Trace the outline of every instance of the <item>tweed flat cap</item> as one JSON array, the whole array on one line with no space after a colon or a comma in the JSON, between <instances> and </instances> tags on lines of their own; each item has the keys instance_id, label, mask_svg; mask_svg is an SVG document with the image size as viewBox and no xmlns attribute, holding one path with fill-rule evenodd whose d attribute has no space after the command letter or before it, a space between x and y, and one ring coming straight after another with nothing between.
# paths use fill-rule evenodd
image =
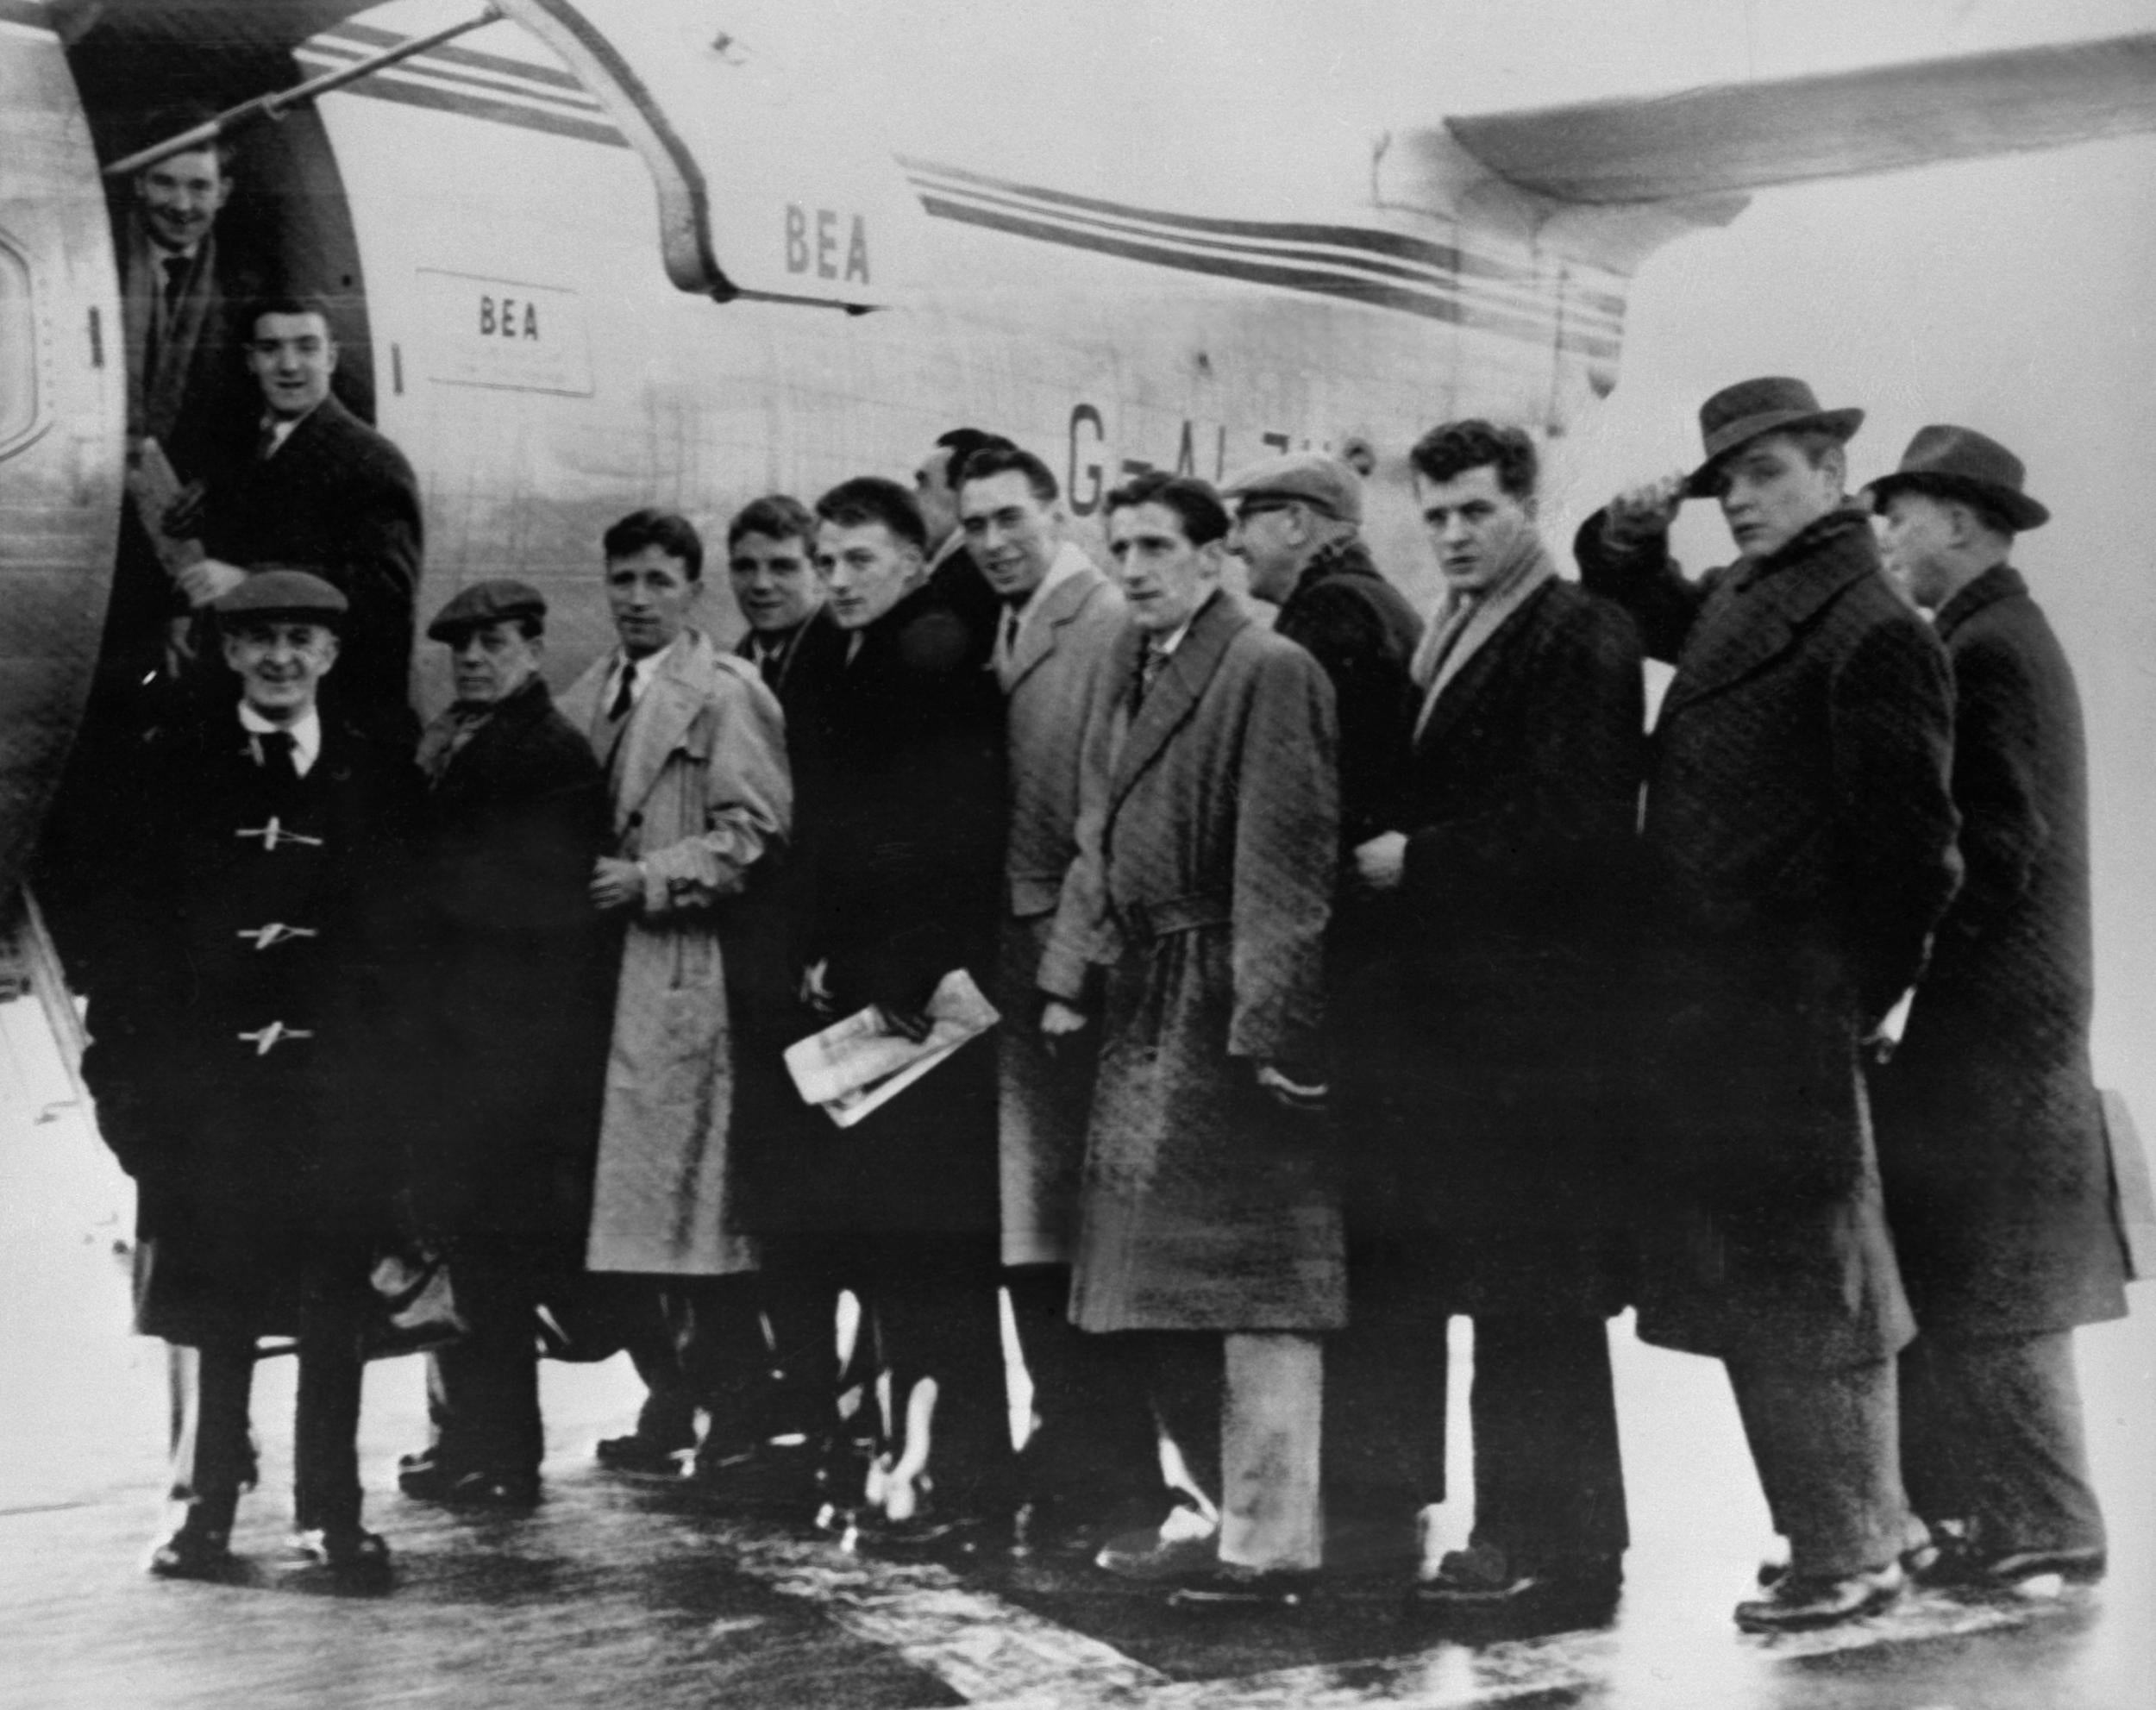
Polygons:
<instances>
[{"instance_id":1,"label":"tweed flat cap","mask_svg":"<svg viewBox=\"0 0 2156 1710\"><path fill-rule=\"evenodd\" d=\"M346 597L324 579L304 570L285 566L255 569L238 586L210 603L210 609L229 625L248 620L297 619L337 628L348 610Z\"/></svg>"},{"instance_id":2,"label":"tweed flat cap","mask_svg":"<svg viewBox=\"0 0 2156 1710\"><path fill-rule=\"evenodd\" d=\"M548 608L544 598L537 590L518 579L498 577L476 582L461 590L443 605L425 630L429 640L451 642L467 631L500 622L530 619L542 624Z\"/></svg>"},{"instance_id":3,"label":"tweed flat cap","mask_svg":"<svg viewBox=\"0 0 2156 1710\"><path fill-rule=\"evenodd\" d=\"M1279 455L1253 464L1238 472L1222 489L1222 497L1232 502L1266 498L1293 499L1307 504L1326 516L1358 525L1363 518L1362 482L1351 467L1325 454L1305 452Z\"/></svg>"}]
</instances>

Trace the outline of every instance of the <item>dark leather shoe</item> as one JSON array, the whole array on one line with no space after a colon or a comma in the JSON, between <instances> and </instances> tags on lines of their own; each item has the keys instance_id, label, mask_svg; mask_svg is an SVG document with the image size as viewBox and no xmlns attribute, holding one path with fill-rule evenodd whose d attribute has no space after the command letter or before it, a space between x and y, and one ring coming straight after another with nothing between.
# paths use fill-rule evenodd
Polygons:
<instances>
[{"instance_id":1,"label":"dark leather shoe","mask_svg":"<svg viewBox=\"0 0 2156 1710\"><path fill-rule=\"evenodd\" d=\"M392 1575L391 1557L387 1544L379 1534L354 1526L348 1528L308 1528L294 1532L291 1541L294 1552L304 1559L324 1568L340 1579L356 1583L386 1585Z\"/></svg>"},{"instance_id":2,"label":"dark leather shoe","mask_svg":"<svg viewBox=\"0 0 2156 1710\"><path fill-rule=\"evenodd\" d=\"M1786 1574L1763 1597L1739 1602L1734 1612L1735 1623L1745 1631L1766 1633L1822 1628L1871 1614L1895 1602L1908 1582L1898 1561L1878 1569L1838 1578Z\"/></svg>"},{"instance_id":3,"label":"dark leather shoe","mask_svg":"<svg viewBox=\"0 0 2156 1710\"><path fill-rule=\"evenodd\" d=\"M179 1580L216 1580L231 1573L236 1565L226 1532L184 1525L154 1542L145 1557L144 1570L153 1577Z\"/></svg>"},{"instance_id":4,"label":"dark leather shoe","mask_svg":"<svg viewBox=\"0 0 2156 1710\"><path fill-rule=\"evenodd\" d=\"M507 1473L475 1469L453 1480L436 1500L453 1506L512 1511L530 1510L541 1501L541 1482L536 1474Z\"/></svg>"},{"instance_id":5,"label":"dark leather shoe","mask_svg":"<svg viewBox=\"0 0 2156 1710\"><path fill-rule=\"evenodd\" d=\"M820 1444L804 1443L798 1444L762 1444L749 1454L712 1457L699 1452L691 1474L699 1491L723 1506L745 1511L812 1515L824 1499L824 1450Z\"/></svg>"},{"instance_id":6,"label":"dark leather shoe","mask_svg":"<svg viewBox=\"0 0 2156 1710\"><path fill-rule=\"evenodd\" d=\"M1253 1569L1215 1560L1204 1570L1182 1578L1169 1588L1167 1601L1171 1609L1292 1608L1300 1607L1309 1600L1315 1588L1315 1575L1307 1572Z\"/></svg>"},{"instance_id":7,"label":"dark leather shoe","mask_svg":"<svg viewBox=\"0 0 2156 1710\"><path fill-rule=\"evenodd\" d=\"M610 1471L647 1476L675 1477L681 1475L683 1449L665 1447L655 1440L633 1434L599 1440L593 1451L599 1465Z\"/></svg>"},{"instance_id":8,"label":"dark leather shoe","mask_svg":"<svg viewBox=\"0 0 2156 1710\"><path fill-rule=\"evenodd\" d=\"M1193 1508L1179 1506L1162 1523L1118 1536L1101 1546L1093 1559L1096 1567L1119 1578L1140 1582L1173 1584L1200 1577L1219 1564L1217 1527Z\"/></svg>"},{"instance_id":9,"label":"dark leather shoe","mask_svg":"<svg viewBox=\"0 0 2156 1710\"><path fill-rule=\"evenodd\" d=\"M1927 1586L2005 1589L2045 1575L2056 1575L2069 1584L2089 1585L2103 1580L2108 1569L2107 1552L2102 1546L2050 1550L2036 1549L1990 1553L1966 1546L1945 1552L1920 1576Z\"/></svg>"},{"instance_id":10,"label":"dark leather shoe","mask_svg":"<svg viewBox=\"0 0 2156 1710\"><path fill-rule=\"evenodd\" d=\"M1621 1592L1624 1574L1620 1557L1585 1556L1532 1563L1513 1559L1505 1550L1483 1544L1445 1554L1433 1579L1415 1588L1421 1600L1463 1608L1501 1609L1614 1603Z\"/></svg>"}]
</instances>

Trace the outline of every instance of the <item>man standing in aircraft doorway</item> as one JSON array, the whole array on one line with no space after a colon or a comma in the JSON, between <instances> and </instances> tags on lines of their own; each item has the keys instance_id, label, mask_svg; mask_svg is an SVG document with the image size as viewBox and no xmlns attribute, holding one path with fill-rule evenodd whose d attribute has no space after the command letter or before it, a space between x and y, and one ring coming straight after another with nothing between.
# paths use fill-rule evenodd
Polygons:
<instances>
[{"instance_id":1,"label":"man standing in aircraft doorway","mask_svg":"<svg viewBox=\"0 0 2156 1710\"><path fill-rule=\"evenodd\" d=\"M409 680L423 538L418 485L409 461L392 442L353 414L331 392L339 354L329 307L317 298L285 296L258 304L251 323L246 356L259 388L260 416L252 454L226 472L207 493L203 536L209 557L182 573L181 586L197 603L235 587L254 564L300 561L315 566L350 602L347 649L329 697L335 709L385 740L413 743L419 727L410 701Z\"/></svg>"},{"instance_id":2,"label":"man standing in aircraft doorway","mask_svg":"<svg viewBox=\"0 0 2156 1710\"><path fill-rule=\"evenodd\" d=\"M1723 1360L1788 1563L1735 1617L1748 1630L1829 1625L1886 1605L1903 1588L1905 1500L1897 1468L1896 1356L1915 1331L1887 1225L1859 1053L1921 970L1928 939L1960 877L1949 780L1952 689L1940 645L1883 577L1868 516L1845 499L1846 442L1863 420L1858 409L1823 410L1802 381L1772 377L1727 387L1701 408L1706 458L1694 473L1623 494L1581 527L1575 543L1586 584L1632 611L1648 654L1677 665L1656 732L1645 814L1648 1034L1639 1052L1649 1115L1642 1159L1651 1213L1642 1218L1639 1331L1644 1340ZM1715 498L1742 556L1697 583L1685 579L1668 553L1667 529L1683 496Z\"/></svg>"},{"instance_id":3,"label":"man standing in aircraft doorway","mask_svg":"<svg viewBox=\"0 0 2156 1710\"><path fill-rule=\"evenodd\" d=\"M1345 1311L1342 1232L1323 1109L1324 949L1339 857L1332 687L1307 652L1262 630L1219 585L1229 517L1206 483L1154 473L1117 490L1106 503L1117 578L1132 615L1096 686L1085 733L1078 847L1038 973L1044 1034L1067 1043L1098 1028L1100 1055L1079 1208L1070 1316L1083 1331L1127 1337L1150 1367L1151 1396L1205 1500L1105 1545L1095 1560L1106 1571L1161 1586L1174 1601L1294 1601L1321 1560L1319 1333L1341 1327Z\"/></svg>"},{"instance_id":4,"label":"man standing in aircraft doorway","mask_svg":"<svg viewBox=\"0 0 2156 1710\"><path fill-rule=\"evenodd\" d=\"M1021 1463L1030 1546L1055 1543L1087 1554L1106 1537L1160 1519L1169 1507L1141 1371L1132 1369L1118 1339L1084 1336L1068 1322L1072 1243L1093 1082L1092 1037L1073 1040L1052 1055L1038 1030L1036 976L1075 842L1085 712L1125 619L1122 598L1075 545L1062 538L1064 516L1056 478L1038 457L1017 447L992 446L975 452L957 477L960 524L970 555L1001 604L991 661L1005 699L1010 802L998 1005L1007 1018L1000 1039L1003 1273L1033 1390L1036 1424Z\"/></svg>"},{"instance_id":5,"label":"man standing in aircraft doorway","mask_svg":"<svg viewBox=\"0 0 2156 1710\"><path fill-rule=\"evenodd\" d=\"M733 1130L736 1079L727 981L730 931L725 908L788 836L793 802L780 705L749 664L719 650L693 622L702 592L703 542L686 517L647 508L622 517L603 536L605 590L620 645L592 665L561 698L561 715L587 736L607 776L611 805L611 852L600 857L589 883L591 901L624 930L585 1260L591 1272L619 1275L624 1338L649 1392L634 1432L599 1444L600 1463L617 1470L670 1475L695 1440L696 1410L711 1409L709 1440L740 1440L769 1364L752 1281L756 1253L743 1218Z\"/></svg>"}]
</instances>

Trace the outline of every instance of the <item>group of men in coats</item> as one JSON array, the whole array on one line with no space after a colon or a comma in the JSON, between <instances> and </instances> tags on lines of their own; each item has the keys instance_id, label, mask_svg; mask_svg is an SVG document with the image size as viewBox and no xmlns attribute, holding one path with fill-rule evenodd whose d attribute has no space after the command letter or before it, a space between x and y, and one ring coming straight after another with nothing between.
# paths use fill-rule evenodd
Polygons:
<instances>
[{"instance_id":1,"label":"group of men in coats","mask_svg":"<svg viewBox=\"0 0 2156 1710\"><path fill-rule=\"evenodd\" d=\"M671 1472L684 1449L718 1491L833 1513L891 1544L1074 1550L1185 1602L1295 1600L1357 1524L1385 1562L1418 1560L1417 1517L1443 1496L1446 1318L1475 1319L1476 1531L1420 1575L1447 1602L1606 1608L1628 1542L1605 1322L1633 1303L1646 1340L1722 1358L1788 1558L1737 1614L1761 1631L1845 1620L1895 1597L1906 1573L1990 1582L2103 1571L2103 1533L2081 1450L2069 1331L2124 1310L2099 1106L2090 1078L2085 780L2071 675L2007 554L2043 517L2006 451L1965 429L1927 429L1874 492L1900 597L1846 485L1845 445L1861 417L1771 379L1708 399L1697 471L1618 498L1579 531L1583 585L1562 578L1539 531L1532 441L1482 421L1444 423L1413 448L1413 491L1446 592L1425 624L1369 559L1356 473L1313 454L1271 459L1227 485L1148 473L1106 498L1107 572L1070 543L1053 473L1007 440L947 435L912 491L875 476L744 508L728 531L728 573L749 633L723 650L699 624L704 545L685 518L639 510L600 542L617 646L551 703L541 597L511 579L464 589L427 631L451 649L455 698L412 745L398 662L396 551L309 536L204 561L235 695L153 736L119 958L92 985L91 1072L105 1131L142 1185L142 1326L198 1348L158 1573L222 1572L237 1494L253 1477L245 1404L256 1335L298 1337L302 1545L341 1572L382 1574L387 1546L360 1525L353 1444L372 1245L411 1209L445 1243L468 1335L432 1361L434 1439L400 1481L424 1499L523 1506L539 1494L534 1307L576 1301L635 1355L651 1398L608 1464ZM1002 1024L848 1131L793 1095L784 1046L856 1011L915 1039L955 969L991 994ZM296 303L255 321L265 466L317 430L335 357L325 316ZM856 1293L891 1401L881 1426L841 1422L834 1306ZM1667 557L1669 521L1689 495L1717 499L1741 555L1695 583ZM996 1300L1012 1301L1039 1422L1012 1452ZM1651 740L1642 714L1642 653L1677 667ZM1278 617L1269 629L1221 585L1231 557ZM336 467L398 488L372 439ZM1881 1025L1914 986L1906 1038L1888 1060ZM325 698L354 655L384 674Z\"/></svg>"}]
</instances>

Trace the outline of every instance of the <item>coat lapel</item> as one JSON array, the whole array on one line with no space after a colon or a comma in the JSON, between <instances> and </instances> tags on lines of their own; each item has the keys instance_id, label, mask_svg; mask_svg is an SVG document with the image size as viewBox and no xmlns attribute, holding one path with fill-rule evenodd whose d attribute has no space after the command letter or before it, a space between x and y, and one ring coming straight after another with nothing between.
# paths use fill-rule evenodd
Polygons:
<instances>
[{"instance_id":1,"label":"coat lapel","mask_svg":"<svg viewBox=\"0 0 2156 1710\"><path fill-rule=\"evenodd\" d=\"M1451 727L1482 698L1488 680L1504 662L1510 641L1522 632L1530 614L1539 610L1552 579L1514 609L1440 689L1429 715L1414 738L1413 752L1417 754L1445 740Z\"/></svg>"},{"instance_id":2,"label":"coat lapel","mask_svg":"<svg viewBox=\"0 0 2156 1710\"><path fill-rule=\"evenodd\" d=\"M1979 611L2002 600L2028 595L2027 581L2009 564L2001 563L1976 578L1946 604L1939 611L1934 630L1944 644L1959 628Z\"/></svg>"},{"instance_id":3,"label":"coat lapel","mask_svg":"<svg viewBox=\"0 0 2156 1710\"><path fill-rule=\"evenodd\" d=\"M1723 573L1708 598L1668 695L1663 716L1719 692L1756 673L1790 648L1810 620L1848 587L1878 571L1868 518L1852 510L1836 513L1802 555L1746 582L1735 569Z\"/></svg>"},{"instance_id":4,"label":"coat lapel","mask_svg":"<svg viewBox=\"0 0 2156 1710\"><path fill-rule=\"evenodd\" d=\"M623 736L618 786L615 792L616 831L624 829L629 816L641 807L672 752L680 745L702 705L700 651L710 646L699 634L690 630L676 639L645 692L634 709Z\"/></svg>"},{"instance_id":5,"label":"coat lapel","mask_svg":"<svg viewBox=\"0 0 2156 1710\"><path fill-rule=\"evenodd\" d=\"M1081 615L1107 582L1102 573L1089 563L1081 571L1071 574L1052 589L1033 621L1024 626L1012 665L1006 692L1013 691L1050 655L1060 642L1062 630Z\"/></svg>"},{"instance_id":6,"label":"coat lapel","mask_svg":"<svg viewBox=\"0 0 2156 1710\"><path fill-rule=\"evenodd\" d=\"M1213 594L1163 668L1130 725L1114 763L1110 792L1110 811L1127 794L1140 774L1191 715L1233 639L1251 620L1225 592ZM1135 630L1126 634L1125 648L1119 650L1119 670L1112 680L1119 694L1127 697L1143 647L1142 638L1131 645Z\"/></svg>"}]
</instances>

